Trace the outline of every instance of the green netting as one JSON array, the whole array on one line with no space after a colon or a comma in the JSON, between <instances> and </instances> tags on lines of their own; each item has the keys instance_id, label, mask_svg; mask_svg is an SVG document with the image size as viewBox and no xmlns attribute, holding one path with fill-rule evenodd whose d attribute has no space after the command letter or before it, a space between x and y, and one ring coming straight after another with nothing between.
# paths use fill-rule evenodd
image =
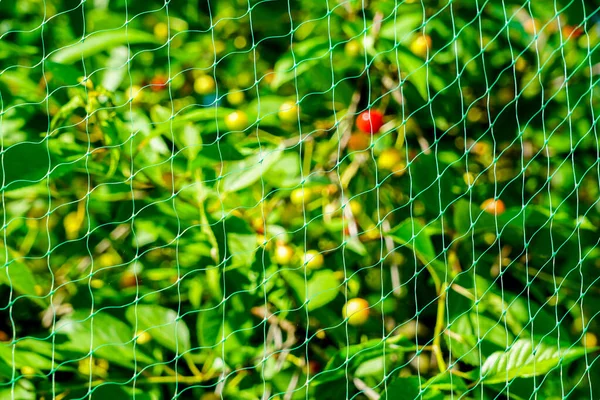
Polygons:
<instances>
[{"instance_id":1,"label":"green netting","mask_svg":"<svg viewBox=\"0 0 600 400\"><path fill-rule=\"evenodd\" d=\"M600 144L598 135L600 56L600 4L589 0L377 0L176 0L81 0L0 1L0 108L2 227L0 286L0 399L284 399L597 399L600 394L598 339L600 332Z\"/></svg>"}]
</instances>

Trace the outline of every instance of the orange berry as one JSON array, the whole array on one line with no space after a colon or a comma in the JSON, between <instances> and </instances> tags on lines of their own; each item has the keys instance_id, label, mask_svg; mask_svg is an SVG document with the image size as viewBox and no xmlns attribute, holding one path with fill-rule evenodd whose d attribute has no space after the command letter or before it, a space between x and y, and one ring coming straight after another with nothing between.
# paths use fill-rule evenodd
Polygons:
<instances>
[{"instance_id":1,"label":"orange berry","mask_svg":"<svg viewBox=\"0 0 600 400\"><path fill-rule=\"evenodd\" d=\"M153 91L158 92L163 90L167 88L167 83L168 79L164 76L160 75L161 76L155 76L150 82L150 86Z\"/></svg>"},{"instance_id":2,"label":"orange berry","mask_svg":"<svg viewBox=\"0 0 600 400\"><path fill-rule=\"evenodd\" d=\"M577 38L583 34L583 30L579 27L568 25L567 25L562 28L562 32L563 38L565 41L569 37L573 39Z\"/></svg>"},{"instance_id":3,"label":"orange berry","mask_svg":"<svg viewBox=\"0 0 600 400\"><path fill-rule=\"evenodd\" d=\"M136 275L131 272L127 271L121 276L120 281L119 283L121 288L124 288L135 287L138 281Z\"/></svg>"},{"instance_id":4,"label":"orange berry","mask_svg":"<svg viewBox=\"0 0 600 400\"><path fill-rule=\"evenodd\" d=\"M493 215L499 215L505 212L506 208L504 203L501 199L496 200L492 198L485 200L481 205L481 209Z\"/></svg>"},{"instance_id":5,"label":"orange berry","mask_svg":"<svg viewBox=\"0 0 600 400\"><path fill-rule=\"evenodd\" d=\"M349 139L347 143L347 146L349 150L354 151L359 151L364 150L368 148L370 144L370 138L367 136L363 134L352 134Z\"/></svg>"}]
</instances>

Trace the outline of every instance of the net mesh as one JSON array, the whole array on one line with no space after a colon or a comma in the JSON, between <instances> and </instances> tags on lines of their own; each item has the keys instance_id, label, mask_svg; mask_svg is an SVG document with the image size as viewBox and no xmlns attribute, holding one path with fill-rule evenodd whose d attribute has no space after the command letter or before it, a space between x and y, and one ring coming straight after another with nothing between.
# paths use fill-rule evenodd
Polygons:
<instances>
[{"instance_id":1,"label":"net mesh","mask_svg":"<svg viewBox=\"0 0 600 400\"><path fill-rule=\"evenodd\" d=\"M600 146L597 129L600 63L600 4L586 0L523 1L362 0L232 1L33 0L0 2L0 141L3 261L0 276L0 397L9 399L162 398L239 399L394 399L597 398L600 391L598 358L600 251Z\"/></svg>"}]
</instances>

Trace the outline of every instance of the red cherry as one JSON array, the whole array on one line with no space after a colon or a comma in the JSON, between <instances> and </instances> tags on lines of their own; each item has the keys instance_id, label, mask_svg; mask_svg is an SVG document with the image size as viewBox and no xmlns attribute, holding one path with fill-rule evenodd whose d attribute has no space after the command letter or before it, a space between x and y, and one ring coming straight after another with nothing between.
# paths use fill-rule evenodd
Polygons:
<instances>
[{"instance_id":1,"label":"red cherry","mask_svg":"<svg viewBox=\"0 0 600 400\"><path fill-rule=\"evenodd\" d=\"M383 124L383 115L381 112L374 110L368 110L361 113L356 120L356 124L359 130L363 132L373 134L378 133L380 129Z\"/></svg>"}]
</instances>

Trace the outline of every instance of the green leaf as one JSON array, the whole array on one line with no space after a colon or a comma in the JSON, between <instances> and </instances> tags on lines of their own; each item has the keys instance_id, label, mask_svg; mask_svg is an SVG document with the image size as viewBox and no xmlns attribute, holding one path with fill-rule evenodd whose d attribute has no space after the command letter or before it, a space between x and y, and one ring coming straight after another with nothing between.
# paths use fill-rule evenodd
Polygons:
<instances>
[{"instance_id":1,"label":"green leaf","mask_svg":"<svg viewBox=\"0 0 600 400\"><path fill-rule=\"evenodd\" d=\"M10 399L29 400L34 400L39 398L36 394L35 388L34 384L30 381L25 379L20 379L16 384L15 388L3 386L0 390L0 398ZM9 378L11 377L9 374Z\"/></svg>"},{"instance_id":2,"label":"green leaf","mask_svg":"<svg viewBox=\"0 0 600 400\"><path fill-rule=\"evenodd\" d=\"M283 102L287 100L295 101L295 97L289 98L284 98L280 96L269 95L261 96L249 102L245 108L245 111L248 116L249 121L259 121L258 123L261 129L271 128L282 129L282 123L279 119L277 114Z\"/></svg>"},{"instance_id":3,"label":"green leaf","mask_svg":"<svg viewBox=\"0 0 600 400\"><path fill-rule=\"evenodd\" d=\"M453 222L457 237L464 238L467 232L469 232L471 225L471 217L474 221L480 213L480 210L468 201L464 199L460 199L453 205L454 211L453 218Z\"/></svg>"},{"instance_id":4,"label":"green leaf","mask_svg":"<svg viewBox=\"0 0 600 400\"><path fill-rule=\"evenodd\" d=\"M172 120L170 118L171 112L168 110L160 115L156 115L155 118L159 118L157 123L152 126L153 130L148 136L149 139L164 134L170 135L171 130L175 131L182 128L189 123L195 123L201 134L211 134L217 131L217 127L222 131L225 129L224 120L227 115L235 110L223 107L204 107L185 113L177 113Z\"/></svg>"},{"instance_id":5,"label":"green leaf","mask_svg":"<svg viewBox=\"0 0 600 400\"><path fill-rule=\"evenodd\" d=\"M448 371L446 371L433 377L426 382L422 384L422 388L428 391L432 390L451 391L466 391L469 389L463 379L459 377Z\"/></svg>"},{"instance_id":6,"label":"green leaf","mask_svg":"<svg viewBox=\"0 0 600 400\"><path fill-rule=\"evenodd\" d=\"M247 345L249 338L252 333L253 324L246 307L246 302L241 303L242 311L235 310L235 305L222 303L215 307L204 306L207 307L198 313L197 332L200 346L207 348L208 351L213 351L220 356L222 350L228 355L227 360L228 364L232 365L243 361L244 355L255 351L252 347ZM234 302L236 297L234 296L231 301Z\"/></svg>"},{"instance_id":7,"label":"green leaf","mask_svg":"<svg viewBox=\"0 0 600 400\"><path fill-rule=\"evenodd\" d=\"M359 367L366 362L382 356L385 346L385 353L390 356L395 355L400 356L406 352L415 350L415 343L409 339L402 335L390 337L384 341L381 339L372 339L359 344L343 347L330 358L323 371L329 371L330 373L318 377L318 380L322 382L336 379L344 375L344 366L348 357L352 360L350 365L352 370Z\"/></svg>"},{"instance_id":8,"label":"green leaf","mask_svg":"<svg viewBox=\"0 0 600 400\"><path fill-rule=\"evenodd\" d=\"M110 56L107 63L105 71L102 78L102 86L109 91L115 91L121 84L127 73L128 49L124 45L110 49Z\"/></svg>"},{"instance_id":9,"label":"green leaf","mask_svg":"<svg viewBox=\"0 0 600 400\"><path fill-rule=\"evenodd\" d=\"M23 187L33 185L41 182L45 177L49 170L50 165L48 153L45 140L40 143L25 142L17 144L5 149L3 163L4 168L0 170L0 183L4 178L4 191L13 190Z\"/></svg>"},{"instance_id":10,"label":"green leaf","mask_svg":"<svg viewBox=\"0 0 600 400\"><path fill-rule=\"evenodd\" d=\"M44 370L51 370L53 366L51 359L42 356L33 352L14 349L14 366L17 368L21 368L27 366L35 369L39 371ZM0 343L0 358L10 365L13 365L13 346L9 343Z\"/></svg>"},{"instance_id":11,"label":"green leaf","mask_svg":"<svg viewBox=\"0 0 600 400\"><path fill-rule=\"evenodd\" d=\"M116 47L122 45L144 43L159 43L153 34L128 28L127 31L123 29L94 33L90 35L83 41L67 47L63 47L52 55L50 59L55 62L65 64L71 64L99 53Z\"/></svg>"},{"instance_id":12,"label":"green leaf","mask_svg":"<svg viewBox=\"0 0 600 400\"><path fill-rule=\"evenodd\" d=\"M332 301L337 297L341 283L336 277L333 271L327 270L315 272L309 281L307 290L309 303L307 304L308 312L319 308L327 304Z\"/></svg>"},{"instance_id":13,"label":"green leaf","mask_svg":"<svg viewBox=\"0 0 600 400\"><path fill-rule=\"evenodd\" d=\"M189 170L195 170L195 169L214 165L226 161L239 161L245 158L237 149L235 146L226 142L203 143L199 147L197 157L190 163Z\"/></svg>"},{"instance_id":14,"label":"green leaf","mask_svg":"<svg viewBox=\"0 0 600 400\"><path fill-rule=\"evenodd\" d=\"M264 176L266 181L273 186L277 188L288 188L297 186L299 184L300 166L300 158L297 152L289 152L284 154L281 158L266 171Z\"/></svg>"},{"instance_id":15,"label":"green leaf","mask_svg":"<svg viewBox=\"0 0 600 400\"><path fill-rule=\"evenodd\" d=\"M393 240L415 251L417 258L428 268L438 288L441 284L443 278L444 280L447 275L450 280L454 274L452 270L446 267L445 263L439 260L442 258L436 254L435 249L427 232L419 221L414 219L408 218L388 233L393 239ZM415 235L413 238L413 230Z\"/></svg>"},{"instance_id":16,"label":"green leaf","mask_svg":"<svg viewBox=\"0 0 600 400\"><path fill-rule=\"evenodd\" d=\"M221 305L204 309L198 313L197 332L199 344L204 347L211 348L216 348L221 339L221 332L223 325L223 305Z\"/></svg>"},{"instance_id":17,"label":"green leaf","mask_svg":"<svg viewBox=\"0 0 600 400\"><path fill-rule=\"evenodd\" d=\"M439 217L440 210L444 210L457 199L452 192L452 183L455 179L453 170L448 168L434 153L428 155L424 154L420 154L413 162L410 167L412 175L418 177L418 179L413 179L413 193L415 193L415 198L423 203L426 215L434 219Z\"/></svg>"},{"instance_id":18,"label":"green leaf","mask_svg":"<svg viewBox=\"0 0 600 400\"><path fill-rule=\"evenodd\" d=\"M228 172L224 179L224 190L227 192L235 192L252 185L260 179L266 171L280 159L282 155L282 151L276 150L264 150L262 156L262 161L260 154L253 155L242 161L231 163L227 169Z\"/></svg>"},{"instance_id":19,"label":"green leaf","mask_svg":"<svg viewBox=\"0 0 600 400\"><path fill-rule=\"evenodd\" d=\"M435 69L434 65L430 63L426 66L426 61L422 58L414 55L406 48L399 46L397 54L400 65L400 69L407 74L408 81L413 84L421 97L425 100L429 98L429 92L433 96L434 91L443 91L447 85L439 72ZM396 56L394 52L393 62ZM392 53L389 54L390 58Z\"/></svg>"},{"instance_id":20,"label":"green leaf","mask_svg":"<svg viewBox=\"0 0 600 400\"><path fill-rule=\"evenodd\" d=\"M133 339L133 330L129 325L104 311L94 314L93 319L89 316L89 311L77 310L71 315L60 320L56 328L57 333L67 334L69 341L56 347L61 350L75 351L79 353L86 354L92 349L96 357L102 358L128 368L134 368L133 360L143 363L149 364L154 361L137 348L134 352Z\"/></svg>"},{"instance_id":21,"label":"green leaf","mask_svg":"<svg viewBox=\"0 0 600 400\"><path fill-rule=\"evenodd\" d=\"M412 7L407 10L406 3L402 9L402 17L397 19L393 18L388 19L386 23L383 24L379 34L380 37L391 40L406 41L406 36L416 31L423 23L423 16L422 9L415 3L416 7Z\"/></svg>"},{"instance_id":22,"label":"green leaf","mask_svg":"<svg viewBox=\"0 0 600 400\"><path fill-rule=\"evenodd\" d=\"M359 365L354 374L355 376L360 377L365 377L370 376L374 377L378 379L383 379L384 375L384 370L388 370L392 369L390 359L391 358L389 355L385 357L382 356L371 359L364 362Z\"/></svg>"},{"instance_id":23,"label":"green leaf","mask_svg":"<svg viewBox=\"0 0 600 400\"><path fill-rule=\"evenodd\" d=\"M533 230L537 230L544 226L549 226L551 219L554 227L563 227L574 230L576 222L568 213L557 212L552 218L548 209L537 205L528 205L525 210L521 207L512 207L496 217L484 211L476 204L470 203L466 199L461 199L454 204L454 215L453 222L456 232L459 237L464 237L471 229L471 217L474 223L472 230L474 233L493 232L497 231L504 233L509 240L512 233L522 235L523 225ZM466 236L470 238L470 234ZM521 237L518 241L522 241Z\"/></svg>"},{"instance_id":24,"label":"green leaf","mask_svg":"<svg viewBox=\"0 0 600 400\"><path fill-rule=\"evenodd\" d=\"M419 398L421 387L420 377L412 376L410 377L401 377L394 379L391 383L387 385L386 397L390 399L399 400L411 400Z\"/></svg>"},{"instance_id":25,"label":"green leaf","mask_svg":"<svg viewBox=\"0 0 600 400\"><path fill-rule=\"evenodd\" d=\"M50 77L49 83L57 86L72 85L79 85L79 79L84 75L82 71L77 66L61 64L50 61L45 62L45 70Z\"/></svg>"},{"instance_id":26,"label":"green leaf","mask_svg":"<svg viewBox=\"0 0 600 400\"><path fill-rule=\"evenodd\" d=\"M281 274L293 290L301 303L303 303L307 300L309 301L307 307L309 311L315 310L327 304L335 299L339 292L340 282L332 270L324 270L315 272L310 279L306 282L301 274L297 272L286 270L282 270Z\"/></svg>"},{"instance_id":27,"label":"green leaf","mask_svg":"<svg viewBox=\"0 0 600 400\"><path fill-rule=\"evenodd\" d=\"M225 220L224 230L222 230L223 224L218 224L214 228L215 233L218 237L218 242L225 234L227 238L227 256L232 258L231 263L232 266L239 266L245 268L249 268L253 263L258 246L257 243L257 236L254 230L251 229L247 222L243 219L235 216L231 216ZM224 248L220 248L221 254L225 254Z\"/></svg>"},{"instance_id":28,"label":"green leaf","mask_svg":"<svg viewBox=\"0 0 600 400\"><path fill-rule=\"evenodd\" d=\"M0 377L7 378L9 381L12 377L12 373L13 367L11 367L12 363L12 359L11 361L5 361L4 358L0 357ZM1 391L0 391L1 394L3 392Z\"/></svg>"},{"instance_id":29,"label":"green leaf","mask_svg":"<svg viewBox=\"0 0 600 400\"><path fill-rule=\"evenodd\" d=\"M211 224L211 228L217 241L219 253L222 259L225 255L228 260L228 267L240 267L247 271L252 265L254 261L256 252L258 248L256 232L251 229L247 221L237 216L230 216L224 220L214 221Z\"/></svg>"},{"instance_id":30,"label":"green leaf","mask_svg":"<svg viewBox=\"0 0 600 400\"><path fill-rule=\"evenodd\" d=\"M183 152L189 161L193 161L197 156L200 151L203 150L202 139L201 134L198 128L193 124L186 124L181 131L180 139L181 141L181 147L184 148Z\"/></svg>"},{"instance_id":31,"label":"green leaf","mask_svg":"<svg viewBox=\"0 0 600 400\"><path fill-rule=\"evenodd\" d=\"M0 43L0 60L6 59L10 57L18 57L26 55L33 55L38 54L39 48L32 46L26 46L22 44L13 43L3 40Z\"/></svg>"},{"instance_id":32,"label":"green leaf","mask_svg":"<svg viewBox=\"0 0 600 400\"><path fill-rule=\"evenodd\" d=\"M26 265L16 261L12 261L11 263L3 267L0 271L0 284L3 283L11 287L19 295L24 296L39 305L45 308L46 304L45 299L40 299L36 292L36 279L34 275Z\"/></svg>"},{"instance_id":33,"label":"green leaf","mask_svg":"<svg viewBox=\"0 0 600 400\"><path fill-rule=\"evenodd\" d=\"M183 320L179 319L176 311L156 305L143 305L141 304L136 307L130 306L126 312L126 317L133 326L137 319L137 324L138 330L143 330L149 333L154 340L166 348L180 354L190 349L190 333L186 324Z\"/></svg>"},{"instance_id":34,"label":"green leaf","mask_svg":"<svg viewBox=\"0 0 600 400\"><path fill-rule=\"evenodd\" d=\"M474 311L463 314L457 318L447 330L449 334L444 336L449 347L451 346L453 356L461 361L474 366L481 365L482 360L496 351L503 349L507 341L513 341L514 337L511 332L504 329L504 325L498 321L481 314L477 315ZM479 353L480 349L478 345L478 333L480 336L481 344L481 358Z\"/></svg>"},{"instance_id":35,"label":"green leaf","mask_svg":"<svg viewBox=\"0 0 600 400\"><path fill-rule=\"evenodd\" d=\"M284 84L293 80L297 77L311 70L323 59L324 59L329 51L329 46L328 37L320 36L315 38L307 40L294 44L293 49L281 57L276 63L274 69L274 78L271 84L272 89L276 89Z\"/></svg>"},{"instance_id":36,"label":"green leaf","mask_svg":"<svg viewBox=\"0 0 600 400\"><path fill-rule=\"evenodd\" d=\"M508 351L499 351L492 354L486 361L482 367L481 372L483 384L491 384L505 382L521 377L531 377L545 374L560 365L566 365L583 356L588 350L581 347L570 347L563 345L560 349L556 346L542 343L534 347L530 339L521 339L514 343Z\"/></svg>"}]
</instances>

